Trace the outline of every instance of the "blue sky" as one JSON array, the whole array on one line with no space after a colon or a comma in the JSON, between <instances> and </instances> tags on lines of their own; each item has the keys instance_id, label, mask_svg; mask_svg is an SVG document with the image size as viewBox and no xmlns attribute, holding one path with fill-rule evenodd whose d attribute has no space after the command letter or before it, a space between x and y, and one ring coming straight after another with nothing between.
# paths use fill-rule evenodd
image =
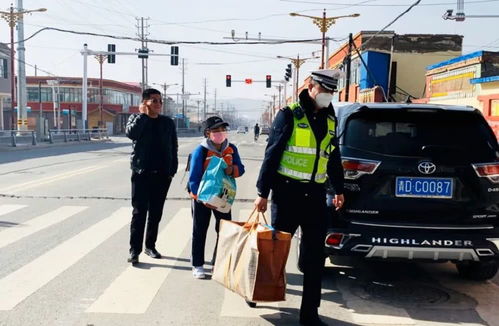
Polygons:
<instances>
[{"instance_id":1,"label":"blue sky","mask_svg":"<svg viewBox=\"0 0 499 326\"><path fill-rule=\"evenodd\" d=\"M319 29L309 19L289 16L290 11L311 15L321 15L322 8L326 8L329 16L360 13L360 18L343 18L330 28L327 36L337 39L345 39L349 32L356 33L361 30L377 30L383 27L411 4L414 0L311 0L307 3L289 1L267 0L238 1L234 0L191 1L151 0L136 1L127 0L24 0L25 9L48 8L46 13L35 13L25 17L25 38L44 26L123 36L136 36L135 17L149 17L149 30L151 39L224 42L223 37L229 37L233 28L240 37L247 31L250 37L256 37L260 31L263 38L278 38L301 39L320 38ZM180 54L186 63L186 90L193 93L202 92L203 78L207 78L209 97L213 97L215 87L219 98L237 98L269 99L263 95L270 93L262 84L247 85L234 83L232 88L225 88L225 75L230 74L236 79L264 79L267 74L272 75L274 80L283 78L284 70L288 61L276 59L276 55L309 57L313 51L321 50L319 44L283 44L279 45L237 45L221 46L199 45L180 45ZM446 9L456 9L456 0L423 0L420 4L388 29L400 33L459 34L464 36L464 53L482 49L499 51L499 37L496 32L499 19L469 19L464 22L444 21L442 16ZM104 38L68 34L52 31L45 31L26 42L26 61L56 75L67 76L82 76L82 57L79 52L85 42L93 50L105 50L108 43L115 43L118 51L133 51L139 47L139 42L111 40ZM104 78L137 82L141 80L140 59L130 57L118 57L115 65L105 64L104 69ZM181 83L181 68L170 66L168 57L151 57L149 61L149 83ZM465 14L499 14L499 1L478 2L467 0L465 6ZM89 77L98 77L98 63L92 57L89 61ZM320 65L318 60L304 64L300 77L306 77L306 72L316 68ZM9 30L5 21L0 31L0 42L9 42ZM149 48L158 53L169 53L170 46L151 44ZM0 0L1 10L8 10L11 1ZM34 75L34 68L27 65L27 75ZM171 92L180 90L173 86ZM332 43L333 50L339 43Z\"/></svg>"}]
</instances>

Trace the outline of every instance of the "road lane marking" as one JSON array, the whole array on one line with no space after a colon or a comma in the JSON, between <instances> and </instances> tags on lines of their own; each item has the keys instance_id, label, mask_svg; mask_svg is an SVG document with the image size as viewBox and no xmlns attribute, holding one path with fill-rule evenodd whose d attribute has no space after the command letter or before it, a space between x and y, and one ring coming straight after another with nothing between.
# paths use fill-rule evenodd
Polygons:
<instances>
[{"instance_id":1,"label":"road lane marking","mask_svg":"<svg viewBox=\"0 0 499 326\"><path fill-rule=\"evenodd\" d=\"M68 178L94 171L107 167L107 165L100 166L96 165L76 170L74 170L36 180L34 180L19 184L4 188L0 189L0 193L13 192L25 190L43 185Z\"/></svg>"},{"instance_id":2,"label":"road lane marking","mask_svg":"<svg viewBox=\"0 0 499 326\"><path fill-rule=\"evenodd\" d=\"M110 216L95 224L42 255L10 274L0 280L0 310L11 310L24 300L74 264L130 222L131 208L124 207L117 210Z\"/></svg>"},{"instance_id":3,"label":"road lane marking","mask_svg":"<svg viewBox=\"0 0 499 326\"><path fill-rule=\"evenodd\" d=\"M115 313L142 314L146 312L160 288L171 271L173 262L165 259L153 259L144 254L139 257L140 264L136 267L130 266L120 275L115 280L91 306L85 311L95 313ZM164 250L170 256L175 257L179 257L182 253L190 240L192 231L192 221L190 208L182 208L174 216L168 224L159 235L156 246L160 252Z\"/></svg>"},{"instance_id":4,"label":"road lane marking","mask_svg":"<svg viewBox=\"0 0 499 326\"><path fill-rule=\"evenodd\" d=\"M4 247L25 237L35 233L50 226L58 223L88 208L85 206L62 206L62 207L32 219L17 226L0 231L0 248Z\"/></svg>"},{"instance_id":5,"label":"road lane marking","mask_svg":"<svg viewBox=\"0 0 499 326\"><path fill-rule=\"evenodd\" d=\"M26 205L7 204L3 205L0 205L0 216L5 215L20 209L21 209L28 206Z\"/></svg>"}]
</instances>

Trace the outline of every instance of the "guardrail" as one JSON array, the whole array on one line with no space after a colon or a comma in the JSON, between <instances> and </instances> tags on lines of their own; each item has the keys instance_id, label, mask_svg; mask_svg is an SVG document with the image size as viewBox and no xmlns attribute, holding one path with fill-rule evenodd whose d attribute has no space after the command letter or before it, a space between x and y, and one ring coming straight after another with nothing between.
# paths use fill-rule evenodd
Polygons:
<instances>
[{"instance_id":1,"label":"guardrail","mask_svg":"<svg viewBox=\"0 0 499 326\"><path fill-rule=\"evenodd\" d=\"M97 128L95 129L52 129L48 130L48 138L46 139L51 144L58 141L68 142L71 141L80 141L84 140L89 141L92 139L109 139L109 136L107 132L107 128ZM20 130L0 130L0 145L5 144L16 148L18 144L30 144L34 146L38 143L36 130L28 130L24 131Z\"/></svg>"},{"instance_id":2,"label":"guardrail","mask_svg":"<svg viewBox=\"0 0 499 326\"><path fill-rule=\"evenodd\" d=\"M109 136L107 132L107 128L96 128L94 129L50 129L48 137L49 137L49 143L53 144L55 141L63 139L64 142L73 141L77 141L86 140L90 141L92 138L97 139L102 139L104 138L109 139Z\"/></svg>"},{"instance_id":3,"label":"guardrail","mask_svg":"<svg viewBox=\"0 0 499 326\"><path fill-rule=\"evenodd\" d=\"M0 131L0 143L10 143L11 147L16 147L19 140L23 141L24 140L28 140L26 141L31 142L32 146L37 144L36 133L35 131L27 130L28 131L14 130L4 130Z\"/></svg>"}]
</instances>

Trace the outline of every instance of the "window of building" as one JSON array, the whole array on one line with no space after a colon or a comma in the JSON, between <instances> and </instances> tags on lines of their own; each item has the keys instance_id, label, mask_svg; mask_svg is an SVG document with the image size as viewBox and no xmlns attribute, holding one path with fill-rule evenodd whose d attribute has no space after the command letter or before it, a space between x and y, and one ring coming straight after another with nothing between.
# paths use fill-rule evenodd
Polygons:
<instances>
[{"instance_id":1,"label":"window of building","mask_svg":"<svg viewBox=\"0 0 499 326\"><path fill-rule=\"evenodd\" d=\"M499 117L499 100L491 100L491 116L498 117Z\"/></svg>"},{"instance_id":2,"label":"window of building","mask_svg":"<svg viewBox=\"0 0 499 326\"><path fill-rule=\"evenodd\" d=\"M8 74L8 63L7 59L3 59L5 58L1 59L0 60L0 77L6 79L9 77Z\"/></svg>"}]
</instances>

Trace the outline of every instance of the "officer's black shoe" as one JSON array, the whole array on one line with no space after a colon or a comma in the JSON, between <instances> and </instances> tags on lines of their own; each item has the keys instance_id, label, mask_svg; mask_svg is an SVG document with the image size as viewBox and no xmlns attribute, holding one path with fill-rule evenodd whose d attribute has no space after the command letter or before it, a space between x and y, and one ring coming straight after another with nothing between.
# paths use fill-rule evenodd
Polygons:
<instances>
[{"instance_id":1,"label":"officer's black shoe","mask_svg":"<svg viewBox=\"0 0 499 326\"><path fill-rule=\"evenodd\" d=\"M307 326L327 326L328 324L324 322L317 316L310 318L306 318L300 317L300 325Z\"/></svg>"},{"instance_id":2,"label":"officer's black shoe","mask_svg":"<svg viewBox=\"0 0 499 326\"><path fill-rule=\"evenodd\" d=\"M153 258L158 259L162 257L162 256L155 248L151 249L147 249L147 247L144 251L145 254Z\"/></svg>"},{"instance_id":3,"label":"officer's black shoe","mask_svg":"<svg viewBox=\"0 0 499 326\"><path fill-rule=\"evenodd\" d=\"M312 311L306 311L301 310L300 313L300 324L306 326L323 326L328 324L324 322L319 318L319 317L317 309L313 309Z\"/></svg>"},{"instance_id":4,"label":"officer's black shoe","mask_svg":"<svg viewBox=\"0 0 499 326\"><path fill-rule=\"evenodd\" d=\"M133 265L137 264L139 261L138 257L139 255L135 253L130 253L129 257L128 257L127 261Z\"/></svg>"}]
</instances>

